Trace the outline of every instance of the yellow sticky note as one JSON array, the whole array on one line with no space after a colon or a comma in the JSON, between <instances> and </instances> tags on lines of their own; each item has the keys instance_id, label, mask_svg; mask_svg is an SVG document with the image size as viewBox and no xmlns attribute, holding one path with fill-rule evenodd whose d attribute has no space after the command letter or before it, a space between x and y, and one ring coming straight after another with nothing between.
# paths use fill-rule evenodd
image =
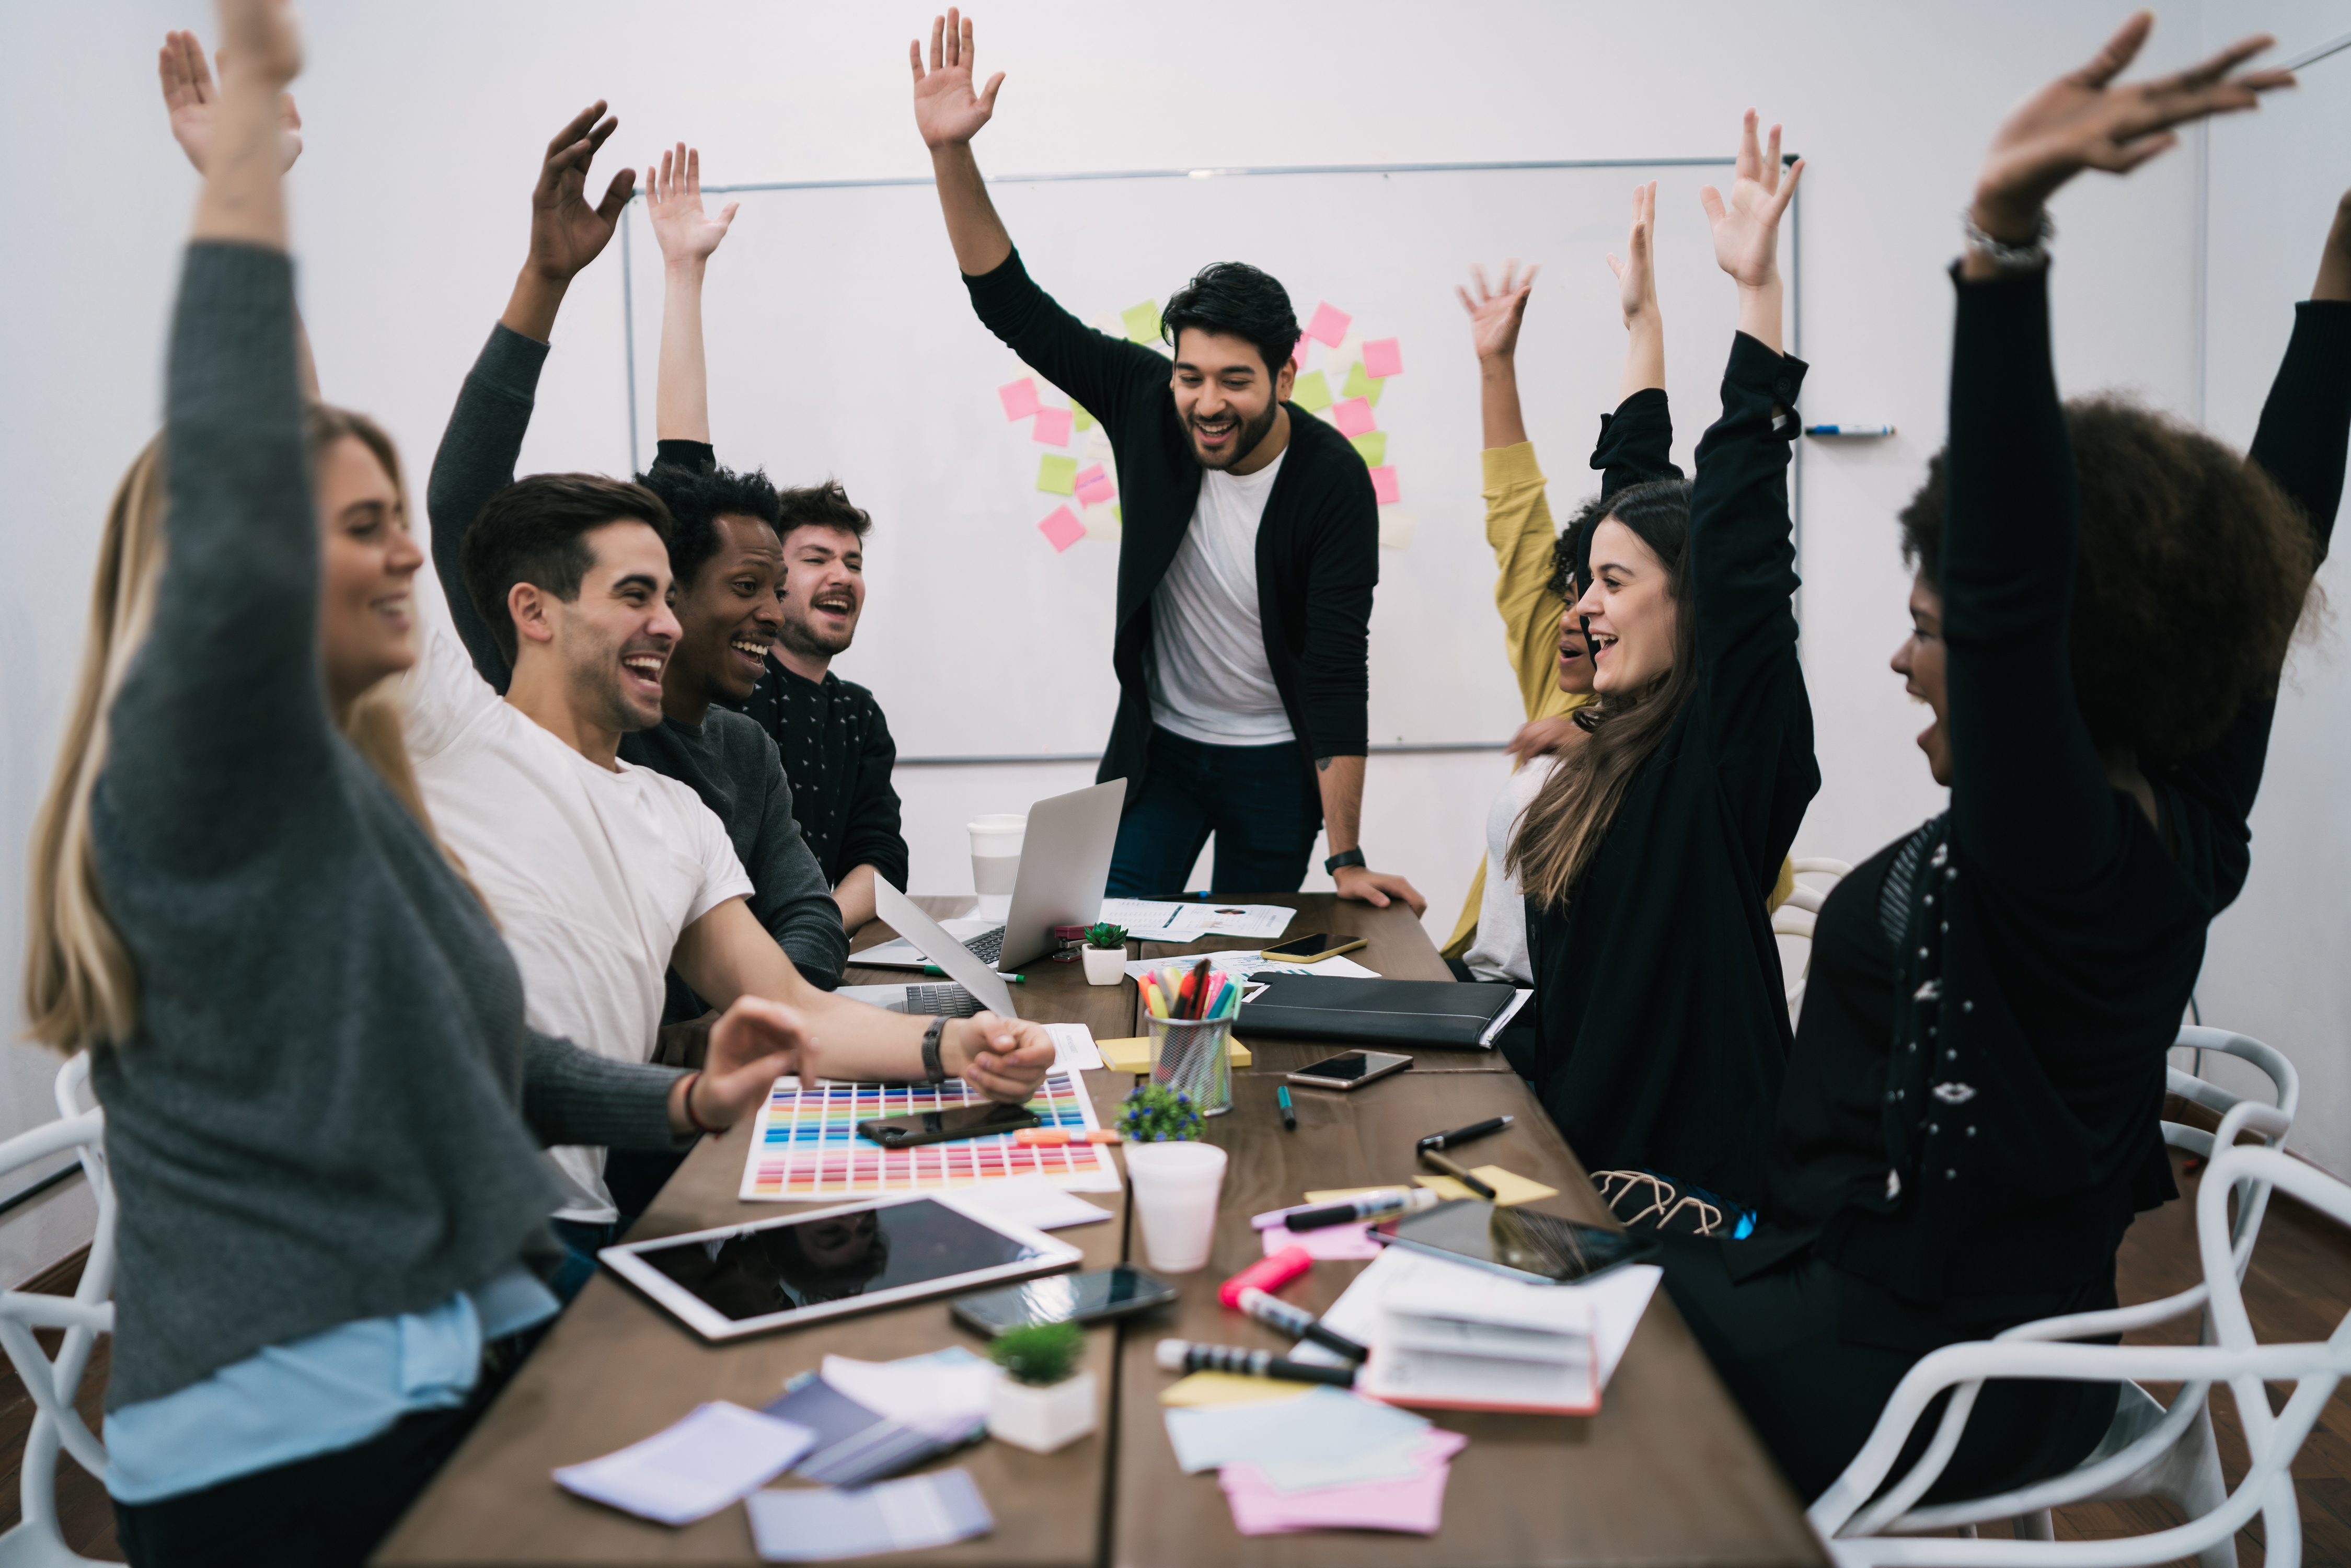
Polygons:
<instances>
[{"instance_id":1,"label":"yellow sticky note","mask_svg":"<svg viewBox=\"0 0 2351 1568\"><path fill-rule=\"evenodd\" d=\"M1176 1406L1194 1406L1263 1403L1297 1397L1311 1391L1315 1385L1290 1381L1205 1371L1193 1373L1160 1391L1161 1404Z\"/></svg>"},{"instance_id":2,"label":"yellow sticky note","mask_svg":"<svg viewBox=\"0 0 2351 1568\"><path fill-rule=\"evenodd\" d=\"M1298 377L1294 382L1291 401L1310 413L1319 413L1330 407L1333 401L1323 372L1319 371Z\"/></svg>"},{"instance_id":3,"label":"yellow sticky note","mask_svg":"<svg viewBox=\"0 0 2351 1568\"><path fill-rule=\"evenodd\" d=\"M1557 1195L1557 1190L1495 1166L1474 1167L1472 1174L1496 1191L1496 1203L1506 1206L1528 1202ZM1453 1176L1423 1175L1415 1176L1416 1183L1437 1192L1445 1198L1471 1198L1477 1197Z\"/></svg>"},{"instance_id":4,"label":"yellow sticky note","mask_svg":"<svg viewBox=\"0 0 2351 1568\"><path fill-rule=\"evenodd\" d=\"M1072 401L1071 407L1076 431L1082 432L1090 430L1098 423L1092 415L1081 405Z\"/></svg>"},{"instance_id":5,"label":"yellow sticky note","mask_svg":"<svg viewBox=\"0 0 2351 1568\"><path fill-rule=\"evenodd\" d=\"M1087 537L1114 542L1123 537L1123 512L1118 503L1097 503L1082 508L1082 517Z\"/></svg>"},{"instance_id":6,"label":"yellow sticky note","mask_svg":"<svg viewBox=\"0 0 2351 1568\"><path fill-rule=\"evenodd\" d=\"M1400 550L1409 548L1416 525L1416 517L1396 506L1383 506L1378 508L1379 521L1379 543L1383 549Z\"/></svg>"},{"instance_id":7,"label":"yellow sticky note","mask_svg":"<svg viewBox=\"0 0 2351 1568\"><path fill-rule=\"evenodd\" d=\"M1142 1074L1150 1071L1150 1041L1146 1036L1124 1039L1096 1041L1106 1070ZM1229 1041L1228 1061L1235 1069L1252 1066L1253 1056L1249 1048L1238 1040Z\"/></svg>"},{"instance_id":8,"label":"yellow sticky note","mask_svg":"<svg viewBox=\"0 0 2351 1568\"><path fill-rule=\"evenodd\" d=\"M1160 341L1162 333L1162 319L1156 301L1148 299L1122 312L1121 320L1129 340L1137 343L1155 344Z\"/></svg>"},{"instance_id":9,"label":"yellow sticky note","mask_svg":"<svg viewBox=\"0 0 2351 1568\"><path fill-rule=\"evenodd\" d=\"M1351 443L1370 467L1383 466L1386 460L1386 432L1374 431L1351 438Z\"/></svg>"},{"instance_id":10,"label":"yellow sticky note","mask_svg":"<svg viewBox=\"0 0 2351 1568\"><path fill-rule=\"evenodd\" d=\"M1065 496L1074 496L1077 460L1072 457L1048 455L1040 458L1036 488L1041 491Z\"/></svg>"},{"instance_id":11,"label":"yellow sticky note","mask_svg":"<svg viewBox=\"0 0 2351 1568\"><path fill-rule=\"evenodd\" d=\"M1350 365L1340 396L1346 398L1362 397L1375 405L1380 398L1384 378L1374 379L1367 375L1361 361Z\"/></svg>"}]
</instances>

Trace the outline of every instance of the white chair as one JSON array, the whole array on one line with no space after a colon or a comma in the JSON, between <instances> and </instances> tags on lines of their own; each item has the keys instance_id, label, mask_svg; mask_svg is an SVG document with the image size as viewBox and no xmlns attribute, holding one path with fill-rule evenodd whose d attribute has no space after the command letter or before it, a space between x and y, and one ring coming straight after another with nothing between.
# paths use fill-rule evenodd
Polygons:
<instances>
[{"instance_id":1,"label":"white chair","mask_svg":"<svg viewBox=\"0 0 2351 1568\"><path fill-rule=\"evenodd\" d=\"M1810 874L1827 877L1827 884L1816 888L1797 881L1789 899L1771 914L1771 927L1775 936L1800 937L1806 942L1805 956L1786 993L1792 1024L1796 1020L1808 980L1812 942L1818 913L1836 883L1854 870L1847 862L1823 857L1808 857L1792 860L1792 868L1796 878Z\"/></svg>"},{"instance_id":2,"label":"white chair","mask_svg":"<svg viewBox=\"0 0 2351 1568\"><path fill-rule=\"evenodd\" d=\"M63 1541L56 1508L56 1466L61 1445L93 1476L103 1479L107 1465L105 1448L80 1418L75 1401L97 1334L112 1331L113 1312L109 1298L115 1260L115 1205L102 1147L103 1111L79 1104L89 1069L86 1053L70 1059L57 1074L55 1090L61 1118L0 1144L0 1176L71 1148L77 1150L97 1204L96 1228L78 1286L72 1298L10 1291L0 1291L0 1344L36 1405L20 1470L21 1521L0 1537L0 1568L60 1568L100 1561L78 1556ZM42 1351L33 1331L37 1328L62 1329L64 1339L54 1360Z\"/></svg>"},{"instance_id":3,"label":"white chair","mask_svg":"<svg viewBox=\"0 0 2351 1568\"><path fill-rule=\"evenodd\" d=\"M2167 1143L2215 1158L2199 1191L2198 1223L2205 1278L2197 1287L2155 1302L2020 1325L1991 1342L1949 1346L1924 1359L1901 1384L1865 1448L1809 1512L1838 1564L2027 1564L2086 1568L2164 1562L2194 1553L2205 1568L2234 1568L2234 1532L2259 1509L2269 1514L2269 1562L2285 1568L2298 1560L2298 1521L2278 1524L2295 1509L2286 1469L2310 1423L2272 1430L2283 1451L2263 1448L2246 1418L2256 1466L2234 1495L2226 1490L2211 1433L2207 1395L2212 1380L2250 1376L2257 1391L2260 1377L2314 1376L2328 1356L2351 1357L2351 1333L2339 1353L2325 1345L2258 1347L2245 1326L2239 1288L2279 1164L2306 1170L2276 1149L2298 1103L2298 1078L2290 1062L2266 1044L2218 1030L2188 1028L2177 1043L2248 1060L2272 1078L2279 1103L2266 1106L2173 1069L2171 1091L2223 1113L2217 1132L2163 1123ZM2117 1411L2103 1441L2067 1474L1993 1497L1915 1508L1949 1458L1986 1376L2023 1376L2117 1382ZM2155 1534L2101 1542L2054 1542L2052 1507L2159 1495L2183 1511L2189 1522ZM2046 1343L2140 1329L2206 1307L2202 1346L2111 1346ZM1947 1386L1953 1396L1927 1453L1900 1484L1870 1502L1928 1401ZM2016 1521L2016 1542L1900 1539L1919 1531L1961 1529L2002 1517ZM2167 1409L2135 1381L2179 1381L2183 1386ZM2351 1190L2324 1176L2341 1204L2313 1203L2351 1219ZM2241 1374L2242 1357L2304 1369ZM2234 1139L2247 1130L2263 1135L2263 1145L2236 1148ZM2330 1371L2312 1406L2312 1419L2335 1381ZM2232 1186L2239 1200L2233 1225L2226 1208ZM2231 1312L2241 1331L2231 1341ZM2269 1408L2255 1392L2263 1425Z\"/></svg>"}]
</instances>

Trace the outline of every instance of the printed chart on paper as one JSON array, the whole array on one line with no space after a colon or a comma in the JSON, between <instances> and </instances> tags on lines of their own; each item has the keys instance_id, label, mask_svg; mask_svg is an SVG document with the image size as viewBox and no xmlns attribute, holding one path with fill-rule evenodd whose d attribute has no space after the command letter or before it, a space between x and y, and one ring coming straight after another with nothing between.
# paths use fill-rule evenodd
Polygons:
<instances>
[{"instance_id":1,"label":"printed chart on paper","mask_svg":"<svg viewBox=\"0 0 2351 1568\"><path fill-rule=\"evenodd\" d=\"M965 1187L1004 1177L1038 1176L1069 1191L1119 1191L1122 1180L1105 1145L1077 1142L1061 1148L1017 1145L1008 1133L895 1150L883 1148L857 1134L857 1124L869 1119L909 1115L978 1103L984 1098L956 1079L935 1085L825 1082L807 1086L789 1077L779 1079L758 1113L739 1196L745 1201L806 1201ZM1044 1127L1078 1132L1100 1126L1078 1074L1056 1069L1028 1104Z\"/></svg>"}]
</instances>

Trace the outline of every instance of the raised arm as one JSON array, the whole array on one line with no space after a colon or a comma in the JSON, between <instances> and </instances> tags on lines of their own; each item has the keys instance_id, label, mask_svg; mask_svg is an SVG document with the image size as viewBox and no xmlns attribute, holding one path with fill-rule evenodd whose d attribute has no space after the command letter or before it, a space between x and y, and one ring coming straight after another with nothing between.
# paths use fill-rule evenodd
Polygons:
<instances>
[{"instance_id":1,"label":"raised arm","mask_svg":"<svg viewBox=\"0 0 2351 1568\"><path fill-rule=\"evenodd\" d=\"M2342 498L2347 442L2351 442L2351 193L2339 200L2310 300L2298 307L2293 335L2262 415L2250 454L2302 507L2325 557Z\"/></svg>"},{"instance_id":2,"label":"raised arm","mask_svg":"<svg viewBox=\"0 0 2351 1568\"><path fill-rule=\"evenodd\" d=\"M1619 403L1647 389L1665 390L1664 334L1656 290L1652 252L1656 183L1653 181L1634 189L1632 219L1625 258L1611 255L1606 258L1620 285L1620 307L1628 337L1627 351L1620 379Z\"/></svg>"},{"instance_id":3,"label":"raised arm","mask_svg":"<svg viewBox=\"0 0 2351 1568\"><path fill-rule=\"evenodd\" d=\"M1530 294L1540 267L1531 265L1521 277L1515 258L1505 261L1499 290L1490 288L1482 266L1472 265L1476 295L1457 286L1457 294L1471 319L1473 345L1479 365L1483 445L1488 451L1527 443L1515 367L1515 351Z\"/></svg>"},{"instance_id":4,"label":"raised arm","mask_svg":"<svg viewBox=\"0 0 2351 1568\"><path fill-rule=\"evenodd\" d=\"M944 17L935 17L926 72L919 39L910 43L909 57L914 80L914 103L918 129L931 153L939 198L958 268L969 277L991 273L1012 254L1012 243L988 195L970 146L971 138L990 120L1004 75L998 71L980 91L975 91L974 24L953 7Z\"/></svg>"},{"instance_id":5,"label":"raised arm","mask_svg":"<svg viewBox=\"0 0 2351 1568\"><path fill-rule=\"evenodd\" d=\"M708 260L726 234L740 204L730 203L715 219L705 214L701 196L698 151L680 142L646 173L648 211L664 265L664 297L655 408L657 441L711 442L702 308L703 284Z\"/></svg>"}]
</instances>

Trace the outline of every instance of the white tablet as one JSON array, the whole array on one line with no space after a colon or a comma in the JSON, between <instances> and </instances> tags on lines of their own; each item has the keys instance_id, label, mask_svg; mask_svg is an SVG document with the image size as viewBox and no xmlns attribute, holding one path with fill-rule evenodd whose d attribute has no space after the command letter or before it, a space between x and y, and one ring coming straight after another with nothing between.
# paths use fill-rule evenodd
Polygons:
<instances>
[{"instance_id":1,"label":"white tablet","mask_svg":"<svg viewBox=\"0 0 2351 1568\"><path fill-rule=\"evenodd\" d=\"M1081 1250L1041 1231L965 1207L956 1194L927 1193L877 1198L810 1212L603 1249L600 1259L708 1340L719 1341L1068 1269L1081 1261Z\"/></svg>"}]
</instances>

